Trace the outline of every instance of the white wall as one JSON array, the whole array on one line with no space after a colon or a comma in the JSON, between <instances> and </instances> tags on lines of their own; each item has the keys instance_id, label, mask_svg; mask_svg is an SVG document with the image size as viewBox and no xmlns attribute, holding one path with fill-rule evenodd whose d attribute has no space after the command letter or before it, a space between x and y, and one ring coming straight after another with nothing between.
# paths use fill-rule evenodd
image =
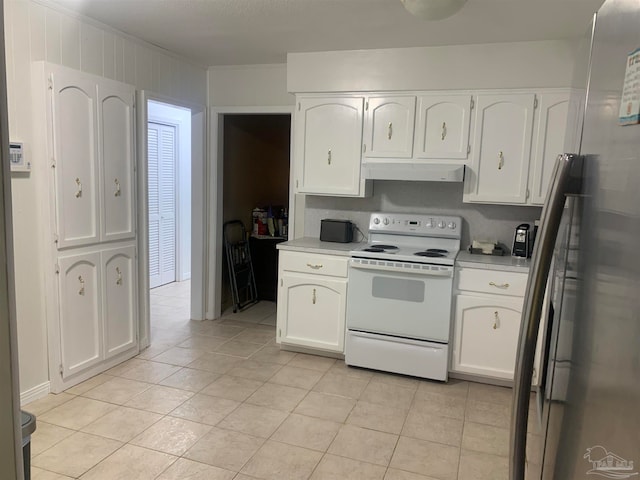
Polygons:
<instances>
[{"instance_id":1,"label":"white wall","mask_svg":"<svg viewBox=\"0 0 640 480\"><path fill-rule=\"evenodd\" d=\"M294 105L295 97L287 92L287 64L272 64L270 65L249 65L210 67L208 71L209 107L232 106L277 106Z\"/></svg>"},{"instance_id":2,"label":"white wall","mask_svg":"<svg viewBox=\"0 0 640 480\"><path fill-rule=\"evenodd\" d=\"M458 216L462 217L461 247L466 249L472 240L484 240L501 243L511 250L515 227L522 223L532 223L541 217L541 207L473 204L462 202L463 183L453 182L374 181L374 194L368 198L346 198L315 196L307 196L304 223L304 235L319 238L321 218L335 218L352 220L366 234L368 227L370 213L377 211L393 213L409 213Z\"/></svg>"},{"instance_id":3,"label":"white wall","mask_svg":"<svg viewBox=\"0 0 640 480\"><path fill-rule=\"evenodd\" d=\"M289 53L287 60L287 91L292 92L327 92L350 91L466 89L557 87L567 87L571 85L574 56L578 43L566 41L539 41L494 44L361 50L303 53Z\"/></svg>"},{"instance_id":4,"label":"white wall","mask_svg":"<svg viewBox=\"0 0 640 480\"><path fill-rule=\"evenodd\" d=\"M43 113L32 111L32 95L30 81L32 61L43 60L135 85L139 90L144 89L187 102L206 104L206 69L167 54L161 50L87 19L28 0L5 0L5 27L10 139L23 142L26 154L34 167L30 174L12 174L16 279L16 290L21 393L26 396L47 386L48 379L47 343L43 276L54 267L42 263L45 242L50 240L40 225L41 209L45 206L47 194L36 188L42 176L48 175L47 159L31 157L34 142L43 140L33 135L32 117Z\"/></svg>"},{"instance_id":5,"label":"white wall","mask_svg":"<svg viewBox=\"0 0 640 480\"><path fill-rule=\"evenodd\" d=\"M177 281L190 280L191 272L191 114L190 110L161 103L148 101L148 121L153 122L168 123L176 126L178 135L177 184L176 183L178 224L177 245L178 270L176 273Z\"/></svg>"}]
</instances>

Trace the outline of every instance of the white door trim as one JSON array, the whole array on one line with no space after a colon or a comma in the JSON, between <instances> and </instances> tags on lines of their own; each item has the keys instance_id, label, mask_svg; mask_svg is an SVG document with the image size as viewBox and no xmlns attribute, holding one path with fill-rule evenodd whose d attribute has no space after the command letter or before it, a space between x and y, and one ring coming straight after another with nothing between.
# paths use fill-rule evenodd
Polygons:
<instances>
[{"instance_id":1,"label":"white door trim","mask_svg":"<svg viewBox=\"0 0 640 480\"><path fill-rule=\"evenodd\" d=\"M149 272L148 253L148 199L147 176L147 126L148 122L147 101L152 100L192 110L192 137L200 127L203 131L201 148L192 148L192 161L191 256L191 297L190 304L191 318L195 320L204 320L206 297L203 293L208 290L206 273L203 267L207 260L207 231L204 227L207 216L207 163L206 158L207 144L206 106L182 101L149 91L141 90L137 96L137 147L138 219L139 313L139 345L141 349L149 345L150 319Z\"/></svg>"},{"instance_id":2,"label":"white door trim","mask_svg":"<svg viewBox=\"0 0 640 480\"><path fill-rule=\"evenodd\" d=\"M208 210L211 214L212 221L208 223L209 233L207 276L207 284L211 287L206 290L207 294L206 303L206 319L213 319L221 317L221 291L223 247L222 237L223 213L223 117L228 114L291 114L291 129L289 207L289 239L297 238L303 235L302 228L296 229L295 214L296 210L304 211L304 195L294 195L294 154L293 150L294 126L294 105L287 106L272 106L214 107L210 109L210 161L211 169L208 184L211 193L208 205Z\"/></svg>"}]
</instances>

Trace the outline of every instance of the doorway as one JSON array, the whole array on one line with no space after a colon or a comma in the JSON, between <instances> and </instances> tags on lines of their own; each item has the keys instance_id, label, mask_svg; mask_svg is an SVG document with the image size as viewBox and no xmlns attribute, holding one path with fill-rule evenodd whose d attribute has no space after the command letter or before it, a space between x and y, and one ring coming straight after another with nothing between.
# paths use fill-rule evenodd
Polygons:
<instances>
[{"instance_id":1,"label":"doorway","mask_svg":"<svg viewBox=\"0 0 640 480\"><path fill-rule=\"evenodd\" d=\"M191 213L191 110L166 103L149 100L147 107L148 116L147 133L148 238L149 279L152 327L171 328L173 324L190 320Z\"/></svg>"},{"instance_id":2,"label":"doorway","mask_svg":"<svg viewBox=\"0 0 640 480\"><path fill-rule=\"evenodd\" d=\"M206 136L206 109L204 105L192 104L142 90L138 98L138 163L137 174L139 210L137 220L139 237L138 248L139 343L142 351L151 344L153 329L153 349L148 349L140 355L149 356L164 346L161 329L174 331L177 323L186 324L192 320L204 320L206 283L205 274L207 235L205 227L207 197Z\"/></svg>"},{"instance_id":3,"label":"doorway","mask_svg":"<svg viewBox=\"0 0 640 480\"><path fill-rule=\"evenodd\" d=\"M289 195L291 123L291 114L228 114L223 116L223 204L222 209L223 221L240 220L251 235L249 245L257 287L257 300L273 303L271 307L275 309L277 274L277 243L285 241L288 217ZM225 264L222 279L222 312L233 306L228 270ZM269 228L264 224L260 230L254 223L254 213L258 210L269 218Z\"/></svg>"}]
</instances>

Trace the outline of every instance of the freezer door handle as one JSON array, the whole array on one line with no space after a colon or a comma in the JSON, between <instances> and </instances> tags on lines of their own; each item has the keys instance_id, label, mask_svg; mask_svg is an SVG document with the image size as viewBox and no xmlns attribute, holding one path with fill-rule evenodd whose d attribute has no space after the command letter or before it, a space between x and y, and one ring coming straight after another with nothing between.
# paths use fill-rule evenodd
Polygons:
<instances>
[{"instance_id":1,"label":"freezer door handle","mask_svg":"<svg viewBox=\"0 0 640 480\"><path fill-rule=\"evenodd\" d=\"M529 272L519 337L514 382L513 403L510 434L509 480L525 480L526 441L530 394L536 343L546 286L556 241L567 195L577 194L581 191L583 157L573 154L562 154L557 159L542 213L541 226L532 257L532 265Z\"/></svg>"}]
</instances>

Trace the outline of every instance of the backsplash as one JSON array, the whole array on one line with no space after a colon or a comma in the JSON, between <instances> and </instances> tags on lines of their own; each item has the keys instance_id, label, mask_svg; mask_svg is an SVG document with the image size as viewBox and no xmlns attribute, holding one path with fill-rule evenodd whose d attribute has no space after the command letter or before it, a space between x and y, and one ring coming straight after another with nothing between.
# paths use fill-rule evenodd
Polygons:
<instances>
[{"instance_id":1,"label":"backsplash","mask_svg":"<svg viewBox=\"0 0 640 480\"><path fill-rule=\"evenodd\" d=\"M388 181L375 181L373 197L367 198L347 198L339 197L307 196L306 201L304 232L307 237L319 237L320 229L320 220L324 218L347 219L353 221L366 235L370 213L376 211L394 213L411 213L461 216L463 221L461 248L466 249L473 239L495 241L500 242L510 249L515 229L520 223L532 223L541 216L541 207L491 205L462 203L463 183ZM361 234L356 239L361 240Z\"/></svg>"}]
</instances>

